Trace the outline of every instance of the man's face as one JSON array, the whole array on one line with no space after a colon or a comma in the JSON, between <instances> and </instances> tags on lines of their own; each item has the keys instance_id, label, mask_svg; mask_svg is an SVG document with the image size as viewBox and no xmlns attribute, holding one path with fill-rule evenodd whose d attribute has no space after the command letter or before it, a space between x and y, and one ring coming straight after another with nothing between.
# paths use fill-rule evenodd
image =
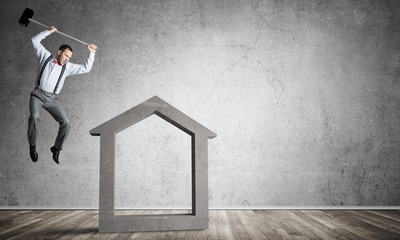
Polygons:
<instances>
[{"instance_id":1,"label":"man's face","mask_svg":"<svg viewBox=\"0 0 400 240\"><path fill-rule=\"evenodd\" d=\"M66 64L70 59L72 56L72 52L68 49L63 50L65 51L58 50L56 59L58 60L56 61L62 65Z\"/></svg>"}]
</instances>

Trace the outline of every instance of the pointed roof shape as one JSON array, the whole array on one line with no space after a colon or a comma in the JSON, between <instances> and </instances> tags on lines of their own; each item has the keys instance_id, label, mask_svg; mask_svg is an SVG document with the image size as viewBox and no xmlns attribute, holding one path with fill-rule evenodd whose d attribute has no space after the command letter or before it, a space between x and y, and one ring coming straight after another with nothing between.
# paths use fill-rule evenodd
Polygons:
<instances>
[{"instance_id":1,"label":"pointed roof shape","mask_svg":"<svg viewBox=\"0 0 400 240\"><path fill-rule=\"evenodd\" d=\"M208 215L208 138L215 138L216 134L195 121L172 106L157 96L155 96L91 130L89 134L100 137L100 178L99 201L99 232L121 232L178 230L207 229L209 224ZM128 215L117 215L115 209L115 135L119 132L145 119L153 114L157 115L183 131L191 135L192 191L192 213L180 215Z\"/></svg>"},{"instance_id":2,"label":"pointed roof shape","mask_svg":"<svg viewBox=\"0 0 400 240\"><path fill-rule=\"evenodd\" d=\"M136 106L100 125L90 130L90 134L94 136L99 136L103 133L108 132L118 133L154 114L155 114L181 130L192 136L198 134L211 139L216 137L217 135L213 132L180 111L159 97L154 95L153 97L142 103Z\"/></svg>"}]
</instances>

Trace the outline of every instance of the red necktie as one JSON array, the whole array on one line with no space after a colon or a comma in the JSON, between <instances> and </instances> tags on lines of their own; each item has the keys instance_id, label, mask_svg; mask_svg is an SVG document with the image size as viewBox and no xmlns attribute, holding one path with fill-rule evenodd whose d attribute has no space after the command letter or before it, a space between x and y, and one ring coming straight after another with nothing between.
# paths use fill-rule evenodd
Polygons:
<instances>
[{"instance_id":1,"label":"red necktie","mask_svg":"<svg viewBox=\"0 0 400 240\"><path fill-rule=\"evenodd\" d=\"M56 63L61 66L61 64L60 64L55 60L52 62Z\"/></svg>"}]
</instances>

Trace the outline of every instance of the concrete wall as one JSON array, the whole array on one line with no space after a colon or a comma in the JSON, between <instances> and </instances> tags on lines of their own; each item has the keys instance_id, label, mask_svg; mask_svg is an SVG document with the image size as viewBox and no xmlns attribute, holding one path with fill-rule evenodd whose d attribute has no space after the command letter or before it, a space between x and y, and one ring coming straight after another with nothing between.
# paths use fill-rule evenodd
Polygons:
<instances>
[{"instance_id":1,"label":"concrete wall","mask_svg":"<svg viewBox=\"0 0 400 240\"><path fill-rule=\"evenodd\" d=\"M99 157L99 138L90 136L89 130L153 96L157 95L216 133L218 137L209 141L209 207L326 206L400 206L400 40L400 1L385 1L263 1L259 0L135 1L122 0L110 1L64 1L56 0L40 1L2 0L0 4L0 26L2 54L0 61L0 133L0 207L98 207ZM117 207L173 208L190 206L190 145L188 136L157 117L151 117L117 136ZM85 41L95 43L99 48L92 73L69 77L61 93L61 100L72 122L72 128L57 165L52 161L49 149L53 144L59 125L43 110L37 145L39 162L31 163L26 133L27 129L29 95L32 90L38 62L29 39L44 28L31 23L27 28L18 25L17 21L26 6L35 10L34 19L56 27L60 30ZM75 49L71 62L82 63L89 53L85 46L58 35L52 35L42 42L53 54L61 43L68 43Z\"/></svg>"}]
</instances>

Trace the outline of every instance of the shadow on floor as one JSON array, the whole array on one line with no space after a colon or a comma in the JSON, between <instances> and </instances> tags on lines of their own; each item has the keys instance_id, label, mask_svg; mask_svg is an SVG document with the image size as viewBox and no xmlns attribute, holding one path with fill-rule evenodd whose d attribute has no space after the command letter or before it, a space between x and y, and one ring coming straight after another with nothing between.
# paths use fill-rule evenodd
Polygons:
<instances>
[{"instance_id":1,"label":"shadow on floor","mask_svg":"<svg viewBox=\"0 0 400 240\"><path fill-rule=\"evenodd\" d=\"M72 235L81 234L95 233L99 233L98 227L78 227L80 228L70 229L50 229L44 233L47 235L63 235L67 233Z\"/></svg>"}]
</instances>

